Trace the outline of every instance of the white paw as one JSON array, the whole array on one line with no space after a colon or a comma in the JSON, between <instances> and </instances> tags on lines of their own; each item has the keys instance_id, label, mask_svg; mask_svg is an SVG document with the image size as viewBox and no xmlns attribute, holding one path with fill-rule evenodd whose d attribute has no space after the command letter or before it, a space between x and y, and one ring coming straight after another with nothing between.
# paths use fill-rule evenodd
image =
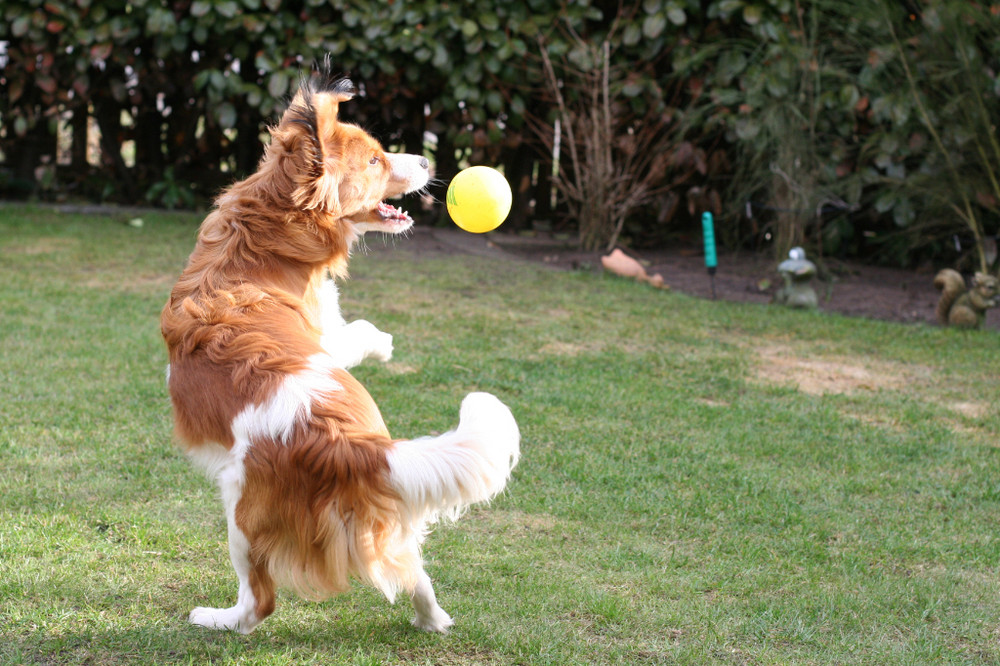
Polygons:
<instances>
[{"instance_id":1,"label":"white paw","mask_svg":"<svg viewBox=\"0 0 1000 666\"><path fill-rule=\"evenodd\" d=\"M371 346L368 356L382 362L387 362L391 359L393 352L393 335L379 331L373 327L374 331L371 341Z\"/></svg>"},{"instance_id":2,"label":"white paw","mask_svg":"<svg viewBox=\"0 0 1000 666\"><path fill-rule=\"evenodd\" d=\"M454 620L444 611L439 606L426 616L417 615L412 624L417 628L425 631L441 633L447 633L447 629L454 625Z\"/></svg>"},{"instance_id":3,"label":"white paw","mask_svg":"<svg viewBox=\"0 0 1000 666\"><path fill-rule=\"evenodd\" d=\"M250 633L259 623L256 619L255 615L251 610L249 613L237 606L225 609L202 607L196 607L190 613L188 619L189 623L215 630L233 630L245 634Z\"/></svg>"},{"instance_id":4,"label":"white paw","mask_svg":"<svg viewBox=\"0 0 1000 666\"><path fill-rule=\"evenodd\" d=\"M357 320L340 328L328 332L323 337L321 343L328 352L335 358L343 358L347 364L342 366L346 368L355 365L370 357L386 363L393 355L393 335L381 331L374 325L366 320Z\"/></svg>"}]
</instances>

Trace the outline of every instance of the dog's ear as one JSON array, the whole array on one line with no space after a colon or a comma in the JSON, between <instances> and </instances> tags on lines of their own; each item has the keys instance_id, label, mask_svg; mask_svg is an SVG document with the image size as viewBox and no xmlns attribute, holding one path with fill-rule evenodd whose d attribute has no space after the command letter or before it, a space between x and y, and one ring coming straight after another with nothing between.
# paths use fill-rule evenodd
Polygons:
<instances>
[{"instance_id":1,"label":"dog's ear","mask_svg":"<svg viewBox=\"0 0 1000 666\"><path fill-rule=\"evenodd\" d=\"M298 126L299 131L304 133L303 141L299 142L299 149L302 153L301 170L295 177L297 187L293 195L294 204L304 209L322 209L335 216L340 214L339 187L343 175L339 166L338 137L338 120L339 104L352 98L354 94L354 85L347 79L332 80L322 75L318 79L304 83L294 98L285 118Z\"/></svg>"}]
</instances>

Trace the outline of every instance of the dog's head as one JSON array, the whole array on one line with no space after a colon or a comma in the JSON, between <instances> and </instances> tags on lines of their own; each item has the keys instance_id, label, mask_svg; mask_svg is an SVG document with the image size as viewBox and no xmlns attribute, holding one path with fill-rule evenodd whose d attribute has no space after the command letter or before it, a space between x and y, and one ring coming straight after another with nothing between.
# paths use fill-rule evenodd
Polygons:
<instances>
[{"instance_id":1,"label":"dog's head","mask_svg":"<svg viewBox=\"0 0 1000 666\"><path fill-rule=\"evenodd\" d=\"M339 105L354 96L354 86L348 79L334 79L326 73L320 73L303 83L277 127L272 129L271 153L277 152L285 157L285 173L290 177L293 188L291 199L296 208L318 212L347 224L359 235L367 231L399 233L411 227L414 221L408 214L385 202L389 198L418 190L426 186L429 179L429 164L427 158L417 155L387 153L376 139L357 126L338 120Z\"/></svg>"}]
</instances>

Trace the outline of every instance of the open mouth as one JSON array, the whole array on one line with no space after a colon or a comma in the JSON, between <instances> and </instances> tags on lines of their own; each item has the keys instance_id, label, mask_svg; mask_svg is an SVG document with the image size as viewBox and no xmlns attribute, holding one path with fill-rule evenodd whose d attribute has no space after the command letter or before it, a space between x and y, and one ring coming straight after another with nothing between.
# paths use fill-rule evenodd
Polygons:
<instances>
[{"instance_id":1,"label":"open mouth","mask_svg":"<svg viewBox=\"0 0 1000 666\"><path fill-rule=\"evenodd\" d=\"M383 202L377 206L376 211L382 221L393 225L408 226L413 224L414 220L406 211L401 210L390 204Z\"/></svg>"}]
</instances>

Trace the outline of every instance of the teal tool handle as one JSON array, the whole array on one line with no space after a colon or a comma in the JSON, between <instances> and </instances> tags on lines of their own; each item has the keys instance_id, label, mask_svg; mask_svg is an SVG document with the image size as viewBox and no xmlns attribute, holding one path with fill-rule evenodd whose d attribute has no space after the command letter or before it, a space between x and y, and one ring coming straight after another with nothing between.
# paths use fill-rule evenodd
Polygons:
<instances>
[{"instance_id":1,"label":"teal tool handle","mask_svg":"<svg viewBox=\"0 0 1000 666\"><path fill-rule=\"evenodd\" d=\"M716 244L715 242L713 217L711 212L704 212L702 216L702 220L704 243L705 264L707 268L714 269L717 265Z\"/></svg>"}]
</instances>

